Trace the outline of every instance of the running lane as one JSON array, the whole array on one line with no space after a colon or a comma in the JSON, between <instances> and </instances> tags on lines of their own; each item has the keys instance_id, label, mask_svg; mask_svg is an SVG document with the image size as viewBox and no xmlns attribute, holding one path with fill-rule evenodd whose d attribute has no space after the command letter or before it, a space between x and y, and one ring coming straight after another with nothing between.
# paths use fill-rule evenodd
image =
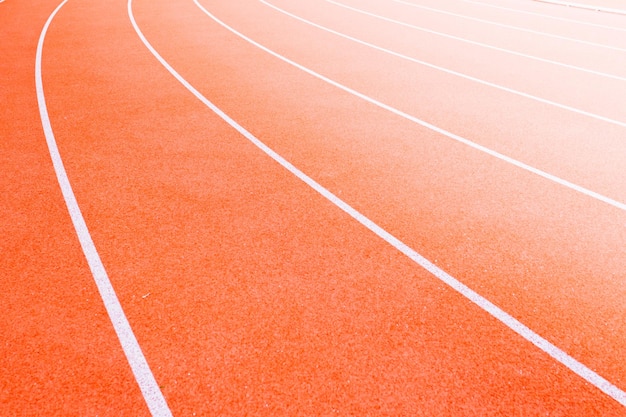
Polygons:
<instances>
[{"instance_id":1,"label":"running lane","mask_svg":"<svg viewBox=\"0 0 626 417\"><path fill-rule=\"evenodd\" d=\"M623 381L626 371L618 358L624 350L623 321L624 221L623 212L479 154L389 114L293 68L227 32L223 33L207 16L204 30L192 5L137 2L139 25L173 66L228 113L310 175L410 245L551 340L616 383ZM364 83L368 76L373 89L378 81L374 72L363 66L352 68L344 62L357 56L352 49L319 40L324 37L265 9L257 2L248 2L246 8L206 2L205 6L255 38L290 52L290 57ZM324 54L341 50L346 59L324 59ZM221 55L214 51L222 44L226 50Z\"/></svg>"},{"instance_id":2,"label":"running lane","mask_svg":"<svg viewBox=\"0 0 626 417\"><path fill-rule=\"evenodd\" d=\"M58 4L57 0L30 2L8 0L0 4L0 101L0 243L0 336L0 416L42 416L95 415L103 416L148 415L148 411L105 310L79 244L56 179L41 126L35 89L35 53L39 35L48 16Z\"/></svg>"}]
</instances>

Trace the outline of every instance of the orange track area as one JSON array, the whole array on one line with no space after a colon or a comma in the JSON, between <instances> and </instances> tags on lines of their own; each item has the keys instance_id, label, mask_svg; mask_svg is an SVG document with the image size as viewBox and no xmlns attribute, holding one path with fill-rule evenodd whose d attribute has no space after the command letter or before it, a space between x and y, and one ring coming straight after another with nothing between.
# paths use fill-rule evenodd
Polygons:
<instances>
[{"instance_id":1,"label":"orange track area","mask_svg":"<svg viewBox=\"0 0 626 417\"><path fill-rule=\"evenodd\" d=\"M2 98L0 136L0 188L2 192L0 199L0 270L2 290L0 294L0 416L81 415L103 415L107 409L109 415L122 415L112 410L123 410L123 415L147 415L147 409L103 306L73 229L55 177L41 127L35 92L34 63L37 38L45 20L56 5L54 1L40 1L36 8L25 2L10 1L0 4L0 25L2 37L1 90Z\"/></svg>"},{"instance_id":2,"label":"orange track area","mask_svg":"<svg viewBox=\"0 0 626 417\"><path fill-rule=\"evenodd\" d=\"M43 83L53 130L74 191L98 251L150 367L174 415L194 415L595 416L625 416L625 408L405 257L268 157L190 94L145 48L130 24L125 1L70 0L52 21L43 53ZM621 389L626 390L625 337L626 213L479 152L361 100L272 57L219 26L189 0L133 0L138 25L154 48L190 83L245 128L316 181L420 253ZM43 24L57 3L46 0L34 7L15 0L0 3L0 28L15 41L2 43L2 93L10 104L0 110L2 177L0 260L4 276L1 299L0 415L141 415L149 413L97 292L56 182L39 119L34 83L34 51ZM231 26L269 48L342 84L505 154L620 201L625 201L626 129L547 106L400 60L306 25L253 0L233 2L202 0L202 5ZM420 35L316 0L301 2L274 0L270 3L337 31L485 79L624 121L624 84ZM588 65L617 74L626 55L614 53L614 60L596 59ZM566 49L558 58L585 65L584 53ZM533 41L504 32L515 42L511 47L533 49ZM469 25L465 35L487 39L490 30ZM387 0L348 3L380 11ZM567 15L599 21L592 12L566 10ZM399 17L418 25L419 13L407 11ZM439 30L459 27L441 17ZM536 10L561 10L555 6L531 3ZM606 22L626 26L626 20L608 16ZM559 23L553 31L572 31Z\"/></svg>"}]
</instances>

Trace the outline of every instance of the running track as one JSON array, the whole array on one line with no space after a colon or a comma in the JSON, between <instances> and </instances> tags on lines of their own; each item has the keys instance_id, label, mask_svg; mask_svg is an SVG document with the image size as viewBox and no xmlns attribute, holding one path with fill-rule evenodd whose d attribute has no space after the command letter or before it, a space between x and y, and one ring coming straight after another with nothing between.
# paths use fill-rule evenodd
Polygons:
<instances>
[{"instance_id":1,"label":"running track","mask_svg":"<svg viewBox=\"0 0 626 417\"><path fill-rule=\"evenodd\" d=\"M34 1L6 0L0 4L1 177L0 416L82 415L371 416L626 416L626 393L626 17L524 0L359 0L237 0L107 0Z\"/></svg>"}]
</instances>

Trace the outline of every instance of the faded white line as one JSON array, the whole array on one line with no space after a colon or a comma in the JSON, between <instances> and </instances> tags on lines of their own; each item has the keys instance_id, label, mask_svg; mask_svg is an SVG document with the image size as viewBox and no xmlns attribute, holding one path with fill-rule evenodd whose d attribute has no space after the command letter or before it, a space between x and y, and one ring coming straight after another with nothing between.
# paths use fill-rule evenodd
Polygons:
<instances>
[{"instance_id":1,"label":"faded white line","mask_svg":"<svg viewBox=\"0 0 626 417\"><path fill-rule=\"evenodd\" d=\"M598 120L620 126L626 128L626 122L623 122L603 116L539 97L503 86L461 73L445 68L408 56L389 50L342 33L310 21L291 13L272 4L264 0L257 0L281 13L312 26L376 50L440 71L490 87L536 101L545 104Z\"/></svg>"},{"instance_id":2,"label":"faded white line","mask_svg":"<svg viewBox=\"0 0 626 417\"><path fill-rule=\"evenodd\" d=\"M564 1L552 0L536 0L536 1L564 6L569 7L579 8L589 10L596 11L626 15L626 10L622 9L609 8L607 7L592 5L588 4L576 3Z\"/></svg>"},{"instance_id":3,"label":"faded white line","mask_svg":"<svg viewBox=\"0 0 626 417\"><path fill-rule=\"evenodd\" d=\"M568 188L610 205L625 212L626 210L626 204L613 199L531 166L508 156L499 153L491 149L443 129L377 100L326 77L287 58L247 37L226 24L211 14L198 3L196 3L201 10L223 27L255 46L273 56L297 68L310 75L353 95L403 118L441 134L449 138L464 144L472 148L485 153L510 164Z\"/></svg>"},{"instance_id":4,"label":"faded white line","mask_svg":"<svg viewBox=\"0 0 626 417\"><path fill-rule=\"evenodd\" d=\"M335 195L301 171L253 135L209 100L197 90L186 80L156 51L142 33L135 20L132 11L132 0L128 0L128 11L131 22L141 40L160 63L186 88L198 99L261 150L294 175L350 216L412 260L501 322L525 339L621 404L626 406L626 393L601 376L578 361L533 331L515 318L438 267ZM216 22L241 38L258 46L258 44L224 23L205 9L198 1L194 0L195 4L206 14Z\"/></svg>"},{"instance_id":5,"label":"faded white line","mask_svg":"<svg viewBox=\"0 0 626 417\"><path fill-rule=\"evenodd\" d=\"M517 26L509 25L492 21L459 14L425 6L416 4L401 0L391 0L391 1L417 8L464 19L478 22L488 24L495 26L543 36L591 46L599 48L607 49L622 52L626 52L626 49L618 47L596 43L579 39L571 38L564 36L529 29Z\"/></svg>"},{"instance_id":6,"label":"faded white line","mask_svg":"<svg viewBox=\"0 0 626 417\"><path fill-rule=\"evenodd\" d=\"M624 82L626 82L626 77L624 77L573 65L561 62L526 54L520 52L498 47L480 42L474 41L464 38L432 30L405 22L379 15L360 9L332 0L324 0L329 3L354 11L358 13L409 28L438 36L497 51L533 60L583 72Z\"/></svg>"},{"instance_id":7,"label":"faded white line","mask_svg":"<svg viewBox=\"0 0 626 417\"><path fill-rule=\"evenodd\" d=\"M459 1L482 6L509 11L521 14L525 14L567 22L594 27L611 30L620 31L626 31L626 28L622 28L618 27L599 24L568 18L560 17L542 13L523 10L501 6L491 4L473 0L457 0Z\"/></svg>"},{"instance_id":8,"label":"faded white line","mask_svg":"<svg viewBox=\"0 0 626 417\"><path fill-rule=\"evenodd\" d=\"M164 417L172 417L171 412L153 375L129 323L96 249L74 194L58 149L49 117L43 88L42 73L42 57L45 36L53 19L60 9L66 4L68 0L64 0L52 13L45 24L39 38L36 54L35 72L37 100L44 133L56 175L74 227L84 254L111 322L117 335L127 359L149 409L153 416Z\"/></svg>"}]
</instances>

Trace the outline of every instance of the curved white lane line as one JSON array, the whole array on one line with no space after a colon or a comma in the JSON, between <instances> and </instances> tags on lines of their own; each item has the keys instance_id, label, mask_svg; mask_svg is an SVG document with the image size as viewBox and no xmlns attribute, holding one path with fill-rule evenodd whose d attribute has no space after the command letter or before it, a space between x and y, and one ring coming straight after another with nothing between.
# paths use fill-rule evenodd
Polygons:
<instances>
[{"instance_id":1,"label":"curved white lane line","mask_svg":"<svg viewBox=\"0 0 626 417\"><path fill-rule=\"evenodd\" d=\"M391 0L391 1L417 8L464 19L474 21L491 25L533 34L582 44L599 48L607 49L622 52L626 52L625 48L616 47L568 37L549 33L537 31L525 28L505 24L478 18L455 13L416 4L402 0Z\"/></svg>"},{"instance_id":2,"label":"curved white lane line","mask_svg":"<svg viewBox=\"0 0 626 417\"><path fill-rule=\"evenodd\" d=\"M583 110L542 98L503 86L436 65L408 56L381 47L361 40L326 27L300 17L276 6L264 0L257 0L281 13L312 26L325 31L371 48L436 70L443 72L503 91L546 104L568 111L598 120L620 126L626 128L626 122L623 122ZM328 0L331 3L336 3Z\"/></svg>"},{"instance_id":3,"label":"curved white lane line","mask_svg":"<svg viewBox=\"0 0 626 417\"><path fill-rule=\"evenodd\" d=\"M622 15L626 15L626 10L622 9L609 8L605 7L586 4L580 3L575 3L567 1L551 0L536 0L536 1L553 4L569 7L584 9L588 10L604 12L618 14Z\"/></svg>"},{"instance_id":4,"label":"curved white lane line","mask_svg":"<svg viewBox=\"0 0 626 417\"><path fill-rule=\"evenodd\" d=\"M144 398L152 415L160 417L172 417L171 412L153 375L129 323L96 249L74 194L62 161L51 126L44 94L42 76L42 57L44 41L48 29L57 12L66 4L68 0L64 0L51 14L44 26L37 45L35 70L37 100L44 133L56 175L74 227L84 254L109 317Z\"/></svg>"},{"instance_id":5,"label":"curved white lane line","mask_svg":"<svg viewBox=\"0 0 626 417\"><path fill-rule=\"evenodd\" d=\"M508 327L525 339L621 404L626 406L626 393L536 333L506 312L453 277L438 267L362 214L301 171L262 142L206 98L178 73L153 47L145 37L136 23L132 10L132 0L128 0L128 13L132 24L140 39L160 63L186 88L197 98L220 117L256 146L286 169L354 219L399 251ZM215 17L195 0L194 2L199 8L216 22L244 39L249 40L244 35L240 34Z\"/></svg>"},{"instance_id":6,"label":"curved white lane line","mask_svg":"<svg viewBox=\"0 0 626 417\"><path fill-rule=\"evenodd\" d=\"M526 54L519 52L491 45L444 33L432 30L387 17L378 15L368 11L360 9L332 0L324 0L327 2L346 9L381 20L385 21L416 30L442 37L493 50L529 59L578 71L621 81L626 83L626 77L616 75L590 69L548 59Z\"/></svg>"},{"instance_id":7,"label":"curved white lane line","mask_svg":"<svg viewBox=\"0 0 626 417\"><path fill-rule=\"evenodd\" d=\"M482 152L553 182L603 202L623 211L626 211L626 204L603 195L531 166L479 144L443 129L379 101L328 78L285 57L247 37L226 24L210 13L194 0L200 9L219 24L236 35L269 54L293 66L310 75L353 95L405 119L427 128Z\"/></svg>"},{"instance_id":8,"label":"curved white lane line","mask_svg":"<svg viewBox=\"0 0 626 417\"><path fill-rule=\"evenodd\" d=\"M599 24L573 19L561 17L535 12L495 5L478 1L472 0L457 0L467 3L509 11L522 14L526 14L546 18L562 21L594 27L611 30L620 31L626 31L626 28L622 28L618 27Z\"/></svg>"}]
</instances>

